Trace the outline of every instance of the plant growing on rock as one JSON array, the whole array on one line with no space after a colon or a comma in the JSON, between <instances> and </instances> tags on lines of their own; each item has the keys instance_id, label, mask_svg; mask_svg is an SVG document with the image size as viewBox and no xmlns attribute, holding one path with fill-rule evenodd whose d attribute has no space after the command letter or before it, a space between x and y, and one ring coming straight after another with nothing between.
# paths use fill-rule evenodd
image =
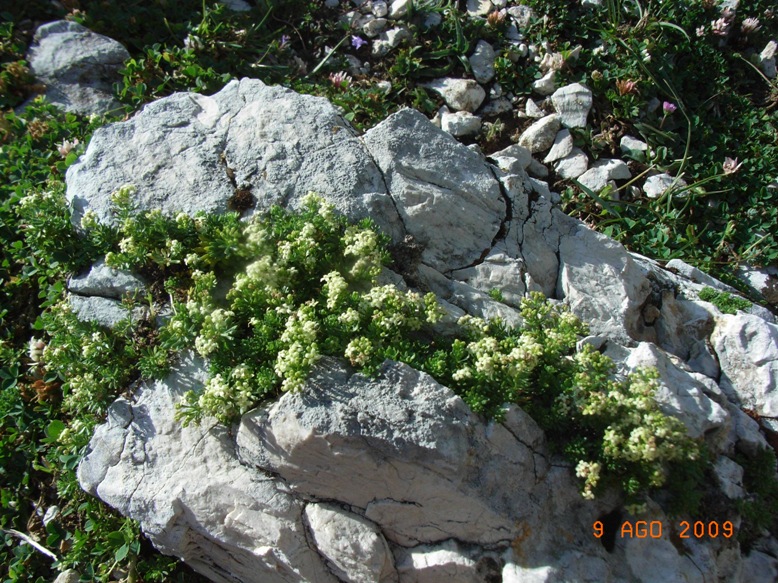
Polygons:
<instances>
[{"instance_id":1,"label":"plant growing on rock","mask_svg":"<svg viewBox=\"0 0 778 583\"><path fill-rule=\"evenodd\" d=\"M201 266L189 274L190 287L173 302L173 316L160 332L161 346L172 351L191 347L210 362L210 377L202 390L188 392L178 411L185 424L210 415L228 424L263 400L285 391L301 390L313 365L323 355L342 357L365 374L374 374L385 358L400 360L424 370L457 392L477 414L500 419L505 403L516 403L526 409L546 431L559 453L566 455L583 481L583 495L591 499L604 485L617 484L634 504L649 490L664 484L667 463L699 456L696 443L687 437L683 423L662 414L653 398L657 386L656 373L642 370L621 380L614 376L614 363L587 345L576 352L576 341L587 329L570 311L547 302L542 294L532 293L521 304L522 327L511 329L499 322L466 316L460 319L461 333L455 338L436 337L430 328L443 314L432 293L424 296L377 282L387 258L385 239L367 222L352 226L321 198L308 194L298 214L278 208L233 229L222 230L216 241L232 240L233 257L250 258L247 265L230 277L229 291L217 284L217 275L207 245L193 243L202 230L180 236L187 244L187 264ZM142 266L163 247L162 238L138 238L137 249L121 261L123 266ZM145 232L147 223L158 226L167 221L172 232L178 230L187 219L165 219L151 212L132 219L124 215L122 231ZM114 200L126 210L128 191L121 191Z\"/></svg>"}]
</instances>

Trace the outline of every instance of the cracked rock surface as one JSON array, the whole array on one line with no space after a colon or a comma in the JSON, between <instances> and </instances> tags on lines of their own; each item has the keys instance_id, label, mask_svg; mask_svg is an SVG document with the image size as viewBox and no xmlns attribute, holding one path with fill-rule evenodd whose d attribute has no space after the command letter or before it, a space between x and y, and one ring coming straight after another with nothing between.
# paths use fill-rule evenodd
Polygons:
<instances>
[{"instance_id":1,"label":"cracked rock surface","mask_svg":"<svg viewBox=\"0 0 778 583\"><path fill-rule=\"evenodd\" d=\"M249 413L232 429L210 424L184 427L174 419L175 404L186 390L203 387L208 365L188 354L168 379L142 386L131 401L120 397L95 434L78 474L83 488L138 522L160 550L178 557L217 582L387 581L430 583L437 581L666 581L670 570L688 581L744 581L757 563L778 566L778 558L766 552L746 560L734 542L674 544L669 538L617 542L609 551L591 534L592 522L621 506L613 495L593 501L581 499L572 469L547 452L544 434L521 408L510 406L503 423L484 423L447 387L406 365L387 361L377 379L369 380L333 358L320 361L304 389ZM733 477L735 452L751 455L766 443L759 425L740 408L751 407L763 416L776 415L778 328L756 312L729 316L697 298L702 285L638 255L562 213L552 202L552 193L527 175L520 151L506 150L493 165L412 110L400 110L361 137L328 101L246 79L232 82L216 95L176 94L150 104L130 120L98 129L83 157L67 171L67 191L76 224L89 208L110 224L110 193L133 182L139 209L159 209L166 214L226 211L238 191L251 193L255 205L245 215L279 204L293 209L310 190L324 196L351 219L370 217L398 244L412 245L420 260L387 279L434 292L449 314L441 326L451 326L458 315L498 316L513 326L521 323L516 307L525 293L535 290L566 304L588 324L598 346L625 370L647 364L659 367L662 383L659 399L665 411L681 419L693 435L701 436ZM143 284L131 275L96 267L91 275L70 281L71 297L82 303L113 302L124 290ZM657 505L651 506L650 519L669 522ZM488 292L502 289L504 302L495 301ZM554 119L549 145L560 127Z\"/></svg>"}]
</instances>

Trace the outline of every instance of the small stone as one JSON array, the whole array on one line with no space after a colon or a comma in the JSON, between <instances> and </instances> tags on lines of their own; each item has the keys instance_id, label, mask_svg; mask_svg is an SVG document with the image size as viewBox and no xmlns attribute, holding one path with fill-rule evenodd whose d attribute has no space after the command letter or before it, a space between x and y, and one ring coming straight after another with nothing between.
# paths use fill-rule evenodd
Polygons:
<instances>
[{"instance_id":1,"label":"small stone","mask_svg":"<svg viewBox=\"0 0 778 583\"><path fill-rule=\"evenodd\" d=\"M483 17L488 15L492 10L492 5L490 0L467 0L467 10L468 14L472 17L479 16Z\"/></svg>"},{"instance_id":2,"label":"small stone","mask_svg":"<svg viewBox=\"0 0 778 583\"><path fill-rule=\"evenodd\" d=\"M714 473L722 491L728 498L733 499L741 498L744 496L743 483L743 468L738 464L726 456L720 456L714 466Z\"/></svg>"},{"instance_id":3,"label":"small stone","mask_svg":"<svg viewBox=\"0 0 778 583\"><path fill-rule=\"evenodd\" d=\"M495 99L500 98L503 94L503 89L499 83L494 83L489 91L489 95L490 99Z\"/></svg>"},{"instance_id":4,"label":"small stone","mask_svg":"<svg viewBox=\"0 0 778 583\"><path fill-rule=\"evenodd\" d=\"M525 107L525 112L527 117L537 119L542 118L545 114L537 105L534 100L528 97Z\"/></svg>"},{"instance_id":5,"label":"small stone","mask_svg":"<svg viewBox=\"0 0 778 583\"><path fill-rule=\"evenodd\" d=\"M775 40L771 40L767 44L759 56L759 63L766 77L771 79L775 78L777 74L776 65L776 52L778 52L778 44Z\"/></svg>"},{"instance_id":6,"label":"small stone","mask_svg":"<svg viewBox=\"0 0 778 583\"><path fill-rule=\"evenodd\" d=\"M465 111L459 111L455 113L443 113L441 117L441 128L445 131L456 137L470 136L475 135L481 130L481 119L477 116Z\"/></svg>"},{"instance_id":7,"label":"small stone","mask_svg":"<svg viewBox=\"0 0 778 583\"><path fill-rule=\"evenodd\" d=\"M438 110L435 115L431 120L431 123L440 128L441 126L441 120L443 115L450 112L450 109L446 105L442 105Z\"/></svg>"},{"instance_id":8,"label":"small stone","mask_svg":"<svg viewBox=\"0 0 778 583\"><path fill-rule=\"evenodd\" d=\"M648 177L643 186L643 190L648 198L656 199L660 197L670 188L676 189L685 187L686 183L681 179L677 179L666 173L663 173Z\"/></svg>"},{"instance_id":9,"label":"small stone","mask_svg":"<svg viewBox=\"0 0 778 583\"><path fill-rule=\"evenodd\" d=\"M551 95L555 91L556 87L555 76L556 78L556 71L551 70L542 77L532 83L532 91L543 96Z\"/></svg>"},{"instance_id":10,"label":"small stone","mask_svg":"<svg viewBox=\"0 0 778 583\"><path fill-rule=\"evenodd\" d=\"M411 35L407 28L401 27L397 27L380 34L378 38L373 41L371 52L372 56L377 57L385 56L390 50L397 47L402 42L411 38Z\"/></svg>"},{"instance_id":11,"label":"small stone","mask_svg":"<svg viewBox=\"0 0 778 583\"><path fill-rule=\"evenodd\" d=\"M578 83L574 83L560 88L553 93L551 100L557 113L559 114L562 125L568 128L585 127L588 115L593 103L592 93L590 89L585 86Z\"/></svg>"},{"instance_id":12,"label":"small stone","mask_svg":"<svg viewBox=\"0 0 778 583\"><path fill-rule=\"evenodd\" d=\"M484 100L486 95L485 91L476 81L469 79L442 78L433 81L424 86L434 91L440 95L449 107L455 110L461 110L473 112L479 107Z\"/></svg>"},{"instance_id":13,"label":"small stone","mask_svg":"<svg viewBox=\"0 0 778 583\"><path fill-rule=\"evenodd\" d=\"M126 49L117 41L96 33L77 23L61 20L42 25L36 30L33 43L27 56L31 72L45 87L44 95L49 102L68 111L85 115L92 114L101 114L120 108L121 104L114 97L113 82L121 79L119 71L130 56Z\"/></svg>"},{"instance_id":14,"label":"small stone","mask_svg":"<svg viewBox=\"0 0 778 583\"><path fill-rule=\"evenodd\" d=\"M372 14L378 18L382 18L388 15L388 7L387 3L383 0L374 0L372 4Z\"/></svg>"},{"instance_id":15,"label":"small stone","mask_svg":"<svg viewBox=\"0 0 778 583\"><path fill-rule=\"evenodd\" d=\"M527 169L533 160L531 152L526 148L517 144L515 144L491 155L490 158L499 168L508 173L518 173Z\"/></svg>"},{"instance_id":16,"label":"small stone","mask_svg":"<svg viewBox=\"0 0 778 583\"><path fill-rule=\"evenodd\" d=\"M574 147L569 154L555 163L555 172L561 177L565 179L572 179L577 178L586 172L588 168L588 157L580 148Z\"/></svg>"},{"instance_id":17,"label":"small stone","mask_svg":"<svg viewBox=\"0 0 778 583\"><path fill-rule=\"evenodd\" d=\"M738 267L737 274L738 278L745 282L751 288L760 294L766 301L774 306L778 306L778 268L774 267L756 268L746 265Z\"/></svg>"},{"instance_id":18,"label":"small stone","mask_svg":"<svg viewBox=\"0 0 778 583\"><path fill-rule=\"evenodd\" d=\"M646 152L648 148L647 143L628 135L624 135L620 141L620 149L623 154L631 154L633 155L638 152Z\"/></svg>"},{"instance_id":19,"label":"small stone","mask_svg":"<svg viewBox=\"0 0 778 583\"><path fill-rule=\"evenodd\" d=\"M325 3L324 3L327 8L333 9L338 7L339 5L339 0L325 0Z\"/></svg>"},{"instance_id":20,"label":"small stone","mask_svg":"<svg viewBox=\"0 0 778 583\"><path fill-rule=\"evenodd\" d=\"M526 147L533 153L544 151L551 147L554 141L555 137L561 126L560 120L558 114L552 114L542 118L534 123L523 132L518 141L519 145Z\"/></svg>"},{"instance_id":21,"label":"small stone","mask_svg":"<svg viewBox=\"0 0 778 583\"><path fill-rule=\"evenodd\" d=\"M376 86L380 90L386 95L390 93L392 89L392 83L387 80L383 80L376 82Z\"/></svg>"},{"instance_id":22,"label":"small stone","mask_svg":"<svg viewBox=\"0 0 778 583\"><path fill-rule=\"evenodd\" d=\"M386 29L388 23L387 19L383 18L371 18L365 22L362 26L362 30L364 34L370 38L374 38Z\"/></svg>"},{"instance_id":23,"label":"small stone","mask_svg":"<svg viewBox=\"0 0 778 583\"><path fill-rule=\"evenodd\" d=\"M394 19L398 19L406 15L408 11L410 0L394 0L390 6L389 11L389 18Z\"/></svg>"},{"instance_id":24,"label":"small stone","mask_svg":"<svg viewBox=\"0 0 778 583\"><path fill-rule=\"evenodd\" d=\"M497 99L493 99L483 106L479 112L482 116L497 116L512 111L513 108L511 102L506 98L501 98Z\"/></svg>"},{"instance_id":25,"label":"small stone","mask_svg":"<svg viewBox=\"0 0 778 583\"><path fill-rule=\"evenodd\" d=\"M424 21L424 26L427 28L433 28L440 25L442 21L442 17L440 13L436 12L430 12L426 17Z\"/></svg>"},{"instance_id":26,"label":"small stone","mask_svg":"<svg viewBox=\"0 0 778 583\"><path fill-rule=\"evenodd\" d=\"M519 43L524 40L524 36L520 33L518 29L514 23L511 23L505 33L505 38L509 41L513 43Z\"/></svg>"},{"instance_id":27,"label":"small stone","mask_svg":"<svg viewBox=\"0 0 778 583\"><path fill-rule=\"evenodd\" d=\"M248 12L253 8L244 0L219 0L220 3L224 5L229 9L236 12Z\"/></svg>"},{"instance_id":28,"label":"small stone","mask_svg":"<svg viewBox=\"0 0 778 583\"><path fill-rule=\"evenodd\" d=\"M67 569L59 574L53 581L53 583L79 583L81 576L76 570L72 569Z\"/></svg>"},{"instance_id":29,"label":"small stone","mask_svg":"<svg viewBox=\"0 0 778 583\"><path fill-rule=\"evenodd\" d=\"M590 169L578 178L579 182L584 186L595 192L599 192L605 188L610 181L632 178L628 166L623 161L615 159L600 159L595 162Z\"/></svg>"},{"instance_id":30,"label":"small stone","mask_svg":"<svg viewBox=\"0 0 778 583\"><path fill-rule=\"evenodd\" d=\"M532 10L529 6L521 5L513 6L507 9L508 14L513 18L519 28L524 29L528 28L533 14Z\"/></svg>"},{"instance_id":31,"label":"small stone","mask_svg":"<svg viewBox=\"0 0 778 583\"><path fill-rule=\"evenodd\" d=\"M347 54L346 53L345 58L348 64L348 73L353 76L358 76L367 74L369 71L369 63L365 63L355 55Z\"/></svg>"},{"instance_id":32,"label":"small stone","mask_svg":"<svg viewBox=\"0 0 778 583\"><path fill-rule=\"evenodd\" d=\"M548 176L549 172L546 166L533 158L530 163L526 170L529 175L535 178L545 178Z\"/></svg>"},{"instance_id":33,"label":"small stone","mask_svg":"<svg viewBox=\"0 0 778 583\"><path fill-rule=\"evenodd\" d=\"M544 159L544 163L547 164L561 159L570 154L573 148L573 138L569 130L565 128L558 132L555 138L551 149Z\"/></svg>"},{"instance_id":34,"label":"small stone","mask_svg":"<svg viewBox=\"0 0 778 583\"><path fill-rule=\"evenodd\" d=\"M468 58L475 78L479 83L484 84L488 83L494 78L495 72L494 68L495 52L492 46L486 41L480 40L477 44L474 53Z\"/></svg>"}]
</instances>

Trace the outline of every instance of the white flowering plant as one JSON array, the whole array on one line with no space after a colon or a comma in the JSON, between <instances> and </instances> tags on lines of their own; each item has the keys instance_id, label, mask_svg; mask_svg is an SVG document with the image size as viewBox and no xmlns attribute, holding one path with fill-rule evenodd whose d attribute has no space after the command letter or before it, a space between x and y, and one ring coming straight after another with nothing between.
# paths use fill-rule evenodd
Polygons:
<instances>
[{"instance_id":1,"label":"white flowering plant","mask_svg":"<svg viewBox=\"0 0 778 583\"><path fill-rule=\"evenodd\" d=\"M488 321L467 315L459 320L464 335L439 348L420 363L420 367L459 393L474 411L500 420L506 403L516 403L525 409L545 431L553 448L568 458L582 482L582 495L589 499L608 485L622 488L629 504L638 507L648 489L664 486L670 464L699 459L701 452L698 444L688 436L684 425L678 420L663 414L654 399L658 374L652 370L640 370L624 378L616 377L614 362L585 343L578 352L575 343L588 330L566 307L554 305L535 291L521 301L522 326L511 330L496 320Z\"/></svg>"},{"instance_id":2,"label":"white flowering plant","mask_svg":"<svg viewBox=\"0 0 778 583\"><path fill-rule=\"evenodd\" d=\"M185 424L210 416L228 424L259 403L284 391L301 390L313 365L324 355L340 357L365 374L376 374L385 358L402 361L427 372L459 394L477 414L500 420L507 402L521 405L545 430L553 447L571 461L587 499L609 485L621 486L631 504L639 505L645 492L664 485L669 464L699 458L699 449L680 422L661 413L653 397L657 385L656 374L644 370L624 378L616 377L613 362L587 345L576 352L576 341L588 332L585 326L563 305L554 305L536 292L521 301L522 327L508 328L501 321L465 316L459 320L460 332L451 338L432 335L431 326L443 315L435 297L378 284L378 277L388 260L387 241L368 221L352 226L327 202L312 193L304 198L299 213L276 208L242 223L234 213L218 219L201 215L166 218L155 212L137 213L132 206L133 188L125 187L114 195L119 221L111 264L167 277L163 286L171 302L172 316L157 330L143 336L128 322L111 332L79 321L64 302L55 304L43 320L50 339L38 359L61 379L66 410L98 410L133 378L163 375L174 353L190 348L208 361L211 375L203 387L186 394L177 414ZM181 242L174 255L171 240Z\"/></svg>"}]
</instances>

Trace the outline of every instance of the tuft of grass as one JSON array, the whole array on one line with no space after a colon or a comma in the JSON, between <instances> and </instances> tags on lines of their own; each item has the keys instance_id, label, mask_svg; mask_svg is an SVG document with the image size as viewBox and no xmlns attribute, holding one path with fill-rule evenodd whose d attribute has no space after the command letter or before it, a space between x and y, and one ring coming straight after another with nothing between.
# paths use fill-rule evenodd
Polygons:
<instances>
[{"instance_id":1,"label":"tuft of grass","mask_svg":"<svg viewBox=\"0 0 778 583\"><path fill-rule=\"evenodd\" d=\"M726 292L722 292L709 287L704 287L698 294L700 299L712 303L722 312L728 314L736 314L738 310L746 310L751 306L750 302Z\"/></svg>"}]
</instances>

